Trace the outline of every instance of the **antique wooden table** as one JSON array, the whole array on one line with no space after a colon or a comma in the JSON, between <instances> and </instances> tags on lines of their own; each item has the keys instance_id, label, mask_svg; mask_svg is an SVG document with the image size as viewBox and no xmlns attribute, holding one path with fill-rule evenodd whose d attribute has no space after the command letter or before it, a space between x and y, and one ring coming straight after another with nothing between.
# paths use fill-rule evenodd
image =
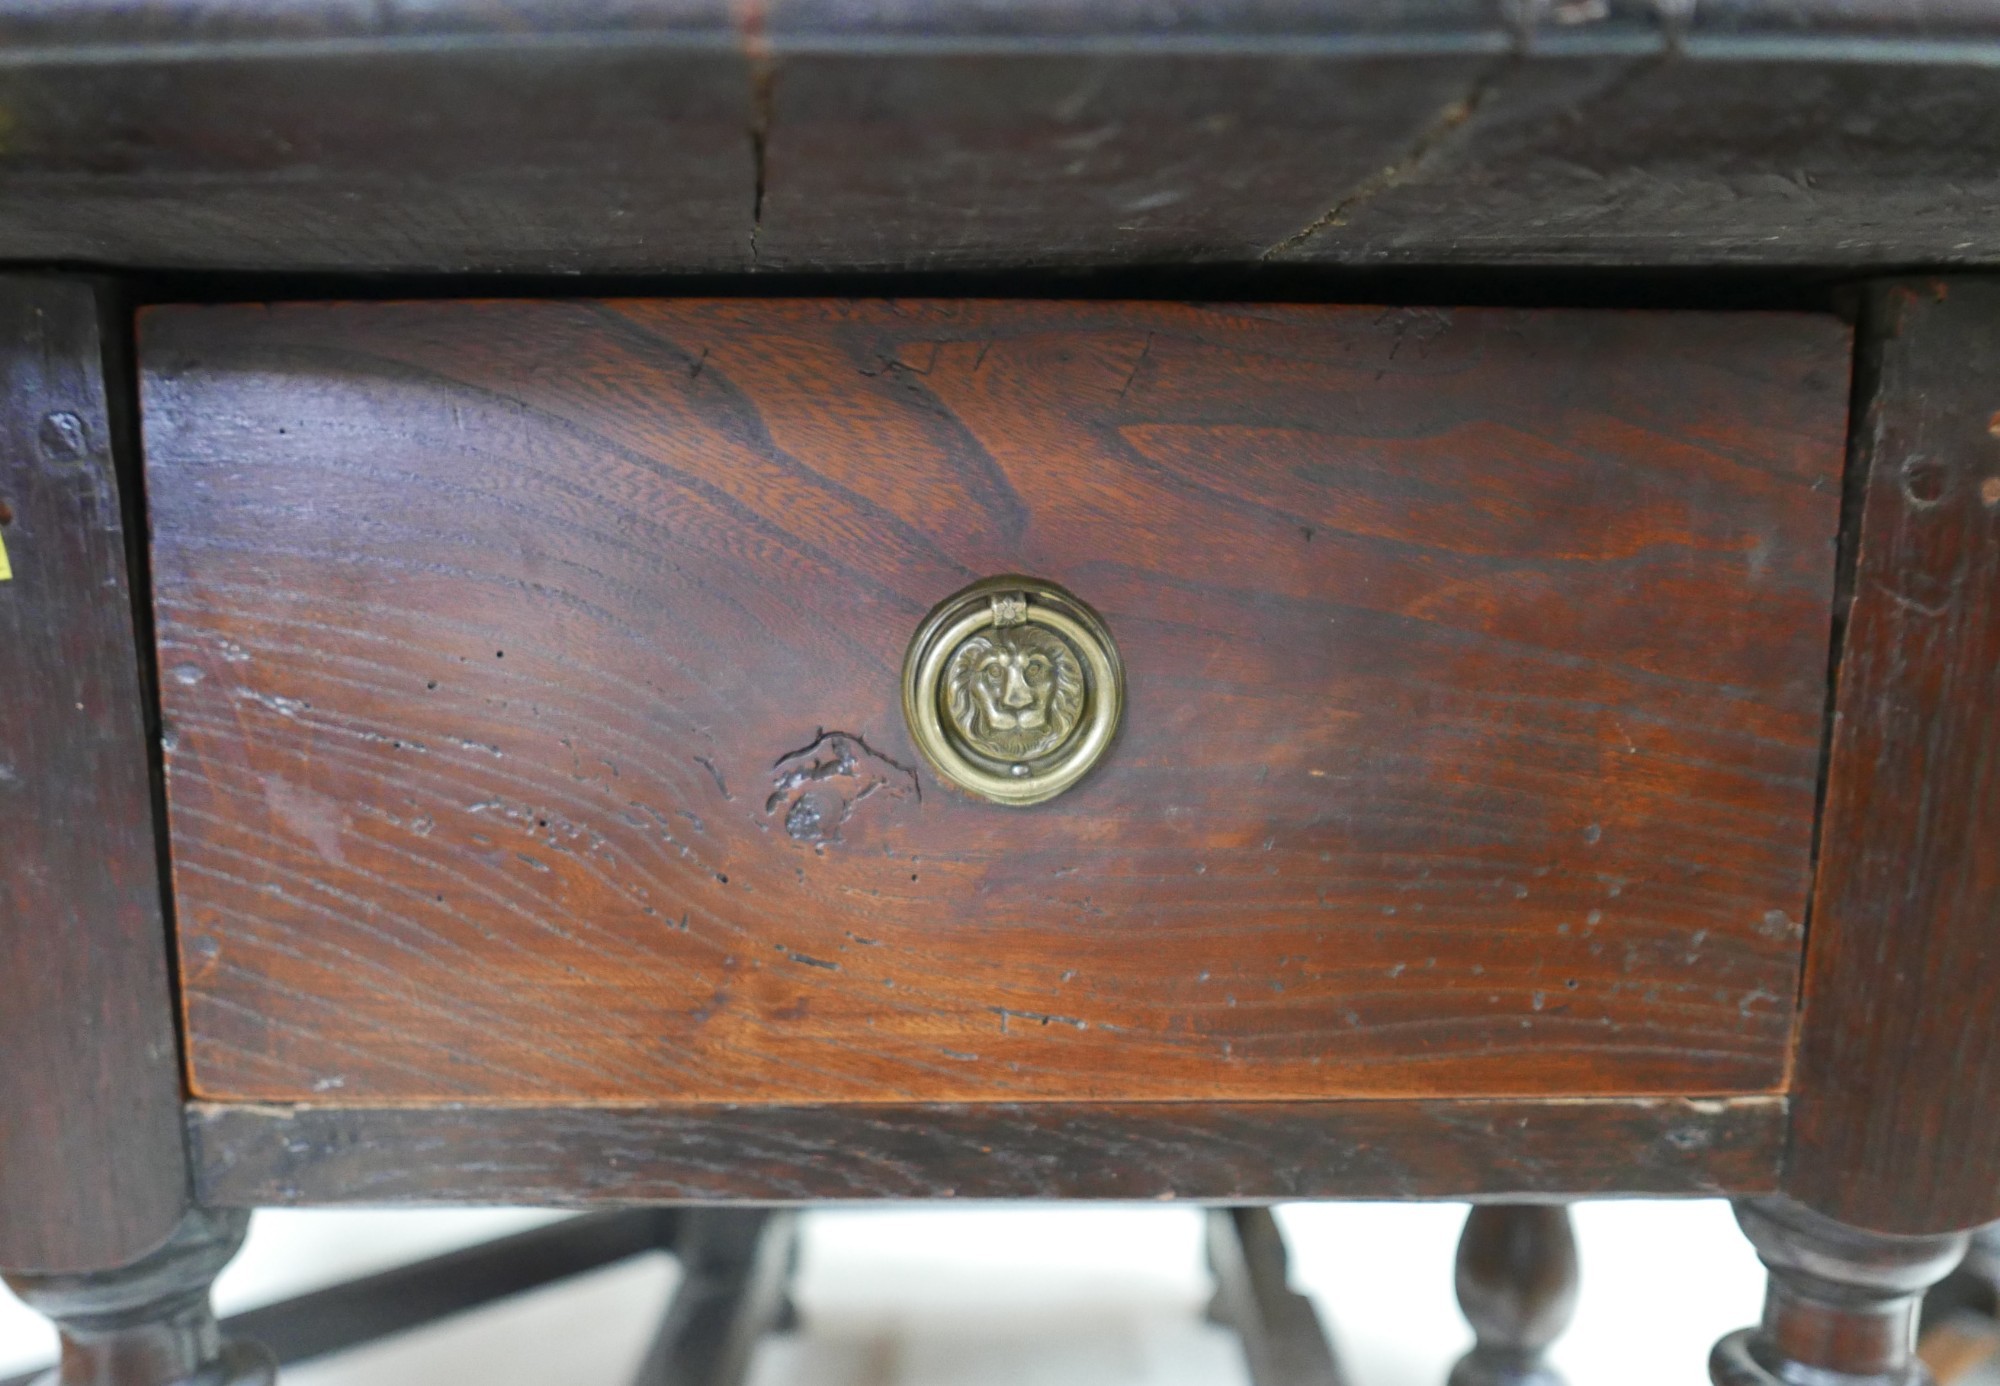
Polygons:
<instances>
[{"instance_id":1,"label":"antique wooden table","mask_svg":"<svg viewBox=\"0 0 2000 1386\"><path fill-rule=\"evenodd\" d=\"M259 1382L287 1362L654 1246L690 1268L644 1379L727 1382L783 1306L792 1205L882 1199L1172 1198L1210 1205L1210 1259L1259 1386L1338 1375L1265 1208L1296 1198L1472 1199L1458 1287L1480 1337L1460 1382L1536 1381L1576 1290L1566 1203L1600 1196L1729 1196L1772 1276L1765 1321L1715 1349L1719 1383L1916 1382L1915 1307L2000 1204L2000 453L2000 122L2000 14L1983 5L1487 3L888 4L886 0L350 5L182 0L0 8L0 949L0 1268L64 1332L61 1383ZM598 1210L527 1238L216 1326L206 1292L256 1206L529 1203Z\"/></svg>"}]
</instances>

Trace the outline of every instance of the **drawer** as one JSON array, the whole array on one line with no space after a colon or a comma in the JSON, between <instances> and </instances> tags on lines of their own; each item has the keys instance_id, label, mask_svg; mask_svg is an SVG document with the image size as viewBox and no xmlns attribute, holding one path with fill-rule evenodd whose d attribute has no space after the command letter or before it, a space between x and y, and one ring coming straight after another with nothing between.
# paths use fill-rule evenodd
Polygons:
<instances>
[{"instance_id":1,"label":"drawer","mask_svg":"<svg viewBox=\"0 0 2000 1386\"><path fill-rule=\"evenodd\" d=\"M1124 1100L1765 1092L1783 1087L1792 1037L1825 697L1850 343L1842 324L1815 316L1082 302L733 299L166 306L141 318L142 410L182 1000L193 1091L206 1099L337 1102ZM904 655L936 604L994 574L1056 583L1099 617L1121 660L1122 713L1102 758L1063 793L1030 807L990 802L941 779L904 716Z\"/></svg>"}]
</instances>

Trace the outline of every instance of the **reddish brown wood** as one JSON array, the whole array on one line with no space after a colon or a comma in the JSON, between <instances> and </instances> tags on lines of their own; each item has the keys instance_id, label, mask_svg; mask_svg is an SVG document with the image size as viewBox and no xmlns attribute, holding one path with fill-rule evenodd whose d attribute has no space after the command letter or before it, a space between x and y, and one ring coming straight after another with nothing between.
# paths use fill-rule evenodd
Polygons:
<instances>
[{"instance_id":1,"label":"reddish brown wood","mask_svg":"<svg viewBox=\"0 0 2000 1386\"><path fill-rule=\"evenodd\" d=\"M172 817L193 1084L207 1098L410 1101L1126 1099L1769 1091L1784 1082L1824 688L1848 335L1816 317L1038 303L767 300L204 307L149 313L142 348ZM1015 570L1062 583L1105 615L1130 675L1122 739L1084 785L1035 811L972 802L919 773L898 710L898 662L925 609L975 577Z\"/></svg>"},{"instance_id":2,"label":"reddish brown wood","mask_svg":"<svg viewBox=\"0 0 2000 1386\"><path fill-rule=\"evenodd\" d=\"M154 1249L173 1231L186 1204L187 1183L160 874L119 483L115 471L96 298L87 283L0 278L0 533L13 575L0 589L0 987L0 1269L63 1273L117 1266Z\"/></svg>"},{"instance_id":3,"label":"reddish brown wood","mask_svg":"<svg viewBox=\"0 0 2000 1386\"><path fill-rule=\"evenodd\" d=\"M216 1206L497 1202L546 1206L664 1202L940 1199L1191 1199L1231 1202L1342 1198L1401 1199L1766 1194L1775 1190L1787 1114L1783 1097L1744 1097L1719 1100L1615 1099L1200 1103L699 1105L676 1107L301 1107L195 1103L189 1109L201 1201Z\"/></svg>"},{"instance_id":4,"label":"reddish brown wood","mask_svg":"<svg viewBox=\"0 0 2000 1386\"><path fill-rule=\"evenodd\" d=\"M1855 1225L1904 1234L1962 1229L2000 1217L2000 946L2000 458L2000 283L1941 279L1884 287L1870 316L1875 362L1858 463L1866 468L1859 550L1841 663L1816 887L1799 1070L1799 1096L1787 1188L1813 1207Z\"/></svg>"}]
</instances>

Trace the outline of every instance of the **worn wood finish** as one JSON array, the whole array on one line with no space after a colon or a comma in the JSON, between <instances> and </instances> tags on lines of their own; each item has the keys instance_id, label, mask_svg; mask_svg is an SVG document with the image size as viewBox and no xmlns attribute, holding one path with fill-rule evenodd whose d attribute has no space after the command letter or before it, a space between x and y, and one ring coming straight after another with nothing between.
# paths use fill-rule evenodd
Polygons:
<instances>
[{"instance_id":1,"label":"worn wood finish","mask_svg":"<svg viewBox=\"0 0 2000 1386\"><path fill-rule=\"evenodd\" d=\"M1766 1091L1787 1063L1821 714L1846 359L1844 329L1818 318L1045 303L729 301L173 308L146 315L142 351L171 813L193 1087L207 1098L373 1101L1130 1099ZM1017 570L1065 585L1109 621L1129 676L1121 741L1082 786L1033 811L971 801L919 772L899 711L899 661L926 608L974 578Z\"/></svg>"},{"instance_id":2,"label":"worn wood finish","mask_svg":"<svg viewBox=\"0 0 2000 1386\"><path fill-rule=\"evenodd\" d=\"M61 1360L55 1372L37 1380L41 1386L276 1386L276 1361L255 1343L225 1341L210 1303L210 1286L244 1240L250 1218L244 1210L189 1209L164 1243L128 1266L76 1274L8 1274L6 1284L23 1302L55 1322L61 1332Z\"/></svg>"},{"instance_id":3,"label":"worn wood finish","mask_svg":"<svg viewBox=\"0 0 2000 1386\"><path fill-rule=\"evenodd\" d=\"M225 1337L261 1343L285 1369L411 1331L651 1252L674 1254L687 1222L686 1213L676 1209L620 1209L561 1219L522 1232L446 1252L231 1315L220 1323Z\"/></svg>"},{"instance_id":4,"label":"worn wood finish","mask_svg":"<svg viewBox=\"0 0 2000 1386\"><path fill-rule=\"evenodd\" d=\"M0 591L0 975L6 986L0 1022L0 1269L71 1272L122 1264L162 1243L181 1217L188 1175L180 1131L180 1091L138 660L96 302L88 284L17 278L0 279L0 535L12 574Z\"/></svg>"},{"instance_id":5,"label":"worn wood finish","mask_svg":"<svg viewBox=\"0 0 2000 1386\"><path fill-rule=\"evenodd\" d=\"M2000 74L1970 65L2000 34L1993 15L1963 6L1718 3L1486 4L943 6L941 15L823 0L777 0L747 45L758 57L757 108L769 124L754 262L760 268L978 269L1018 265L1283 264L1879 265L1909 258L1989 259Z\"/></svg>"},{"instance_id":6,"label":"worn wood finish","mask_svg":"<svg viewBox=\"0 0 2000 1386\"><path fill-rule=\"evenodd\" d=\"M1975 199L2000 193L1989 172L1964 185L1962 159L2000 154L2000 71L1926 68L1914 52L1909 61L1811 64L1772 61L1770 49L1710 64L1648 50L1501 63L1487 69L1435 119L1436 138L1411 146L1385 173L1343 192L1322 219L1268 253L1270 260L1322 263L1765 264L1897 266L1899 249L1927 242L1918 259L1948 263L1990 261L1995 255L1972 230ZM1939 216L1924 232L1925 203Z\"/></svg>"},{"instance_id":7,"label":"worn wood finish","mask_svg":"<svg viewBox=\"0 0 2000 1386\"><path fill-rule=\"evenodd\" d=\"M1185 1198L1219 1203L1348 1198L1385 1199L1754 1194L1774 1190L1785 1122L1785 1099L1762 1097L1699 1101L1675 1099L1457 1102L829 1105L808 1107L554 1108L295 1108L197 1103L188 1112L201 1198L218 1207L492 1202L552 1206L671 1201L783 1202L939 1198Z\"/></svg>"},{"instance_id":8,"label":"worn wood finish","mask_svg":"<svg viewBox=\"0 0 2000 1386\"><path fill-rule=\"evenodd\" d=\"M1875 364L1857 465L1864 468L1858 561L1839 677L1809 955L1798 1081L1799 1103L1786 1188L1811 1206L1857 1225L1901 1233L1970 1228L2000 1215L2000 1028L1991 1024L2000 967L2000 600L2000 283L1944 279L1886 286L1870 314Z\"/></svg>"},{"instance_id":9,"label":"worn wood finish","mask_svg":"<svg viewBox=\"0 0 2000 1386\"><path fill-rule=\"evenodd\" d=\"M1255 262L1880 265L1994 259L2000 240L1990 209L2000 194L2000 27L1990 7L1939 0L1624 0L1588 5L1485 0L1099 0L1028 4L878 0L626 0L582 6L554 1L167 0L83 5L1 2L0 257L156 268L576 272L895 268L909 270Z\"/></svg>"},{"instance_id":10,"label":"worn wood finish","mask_svg":"<svg viewBox=\"0 0 2000 1386\"><path fill-rule=\"evenodd\" d=\"M1424 137L1436 120L1502 60L1489 53L1273 56L1192 52L1129 54L1113 62L1095 52L934 54L913 62L906 52L804 52L768 62L769 133L753 263L757 269L981 269L1018 263L1046 266L1254 262L1320 219L1342 192L1380 177L1384 161Z\"/></svg>"}]
</instances>

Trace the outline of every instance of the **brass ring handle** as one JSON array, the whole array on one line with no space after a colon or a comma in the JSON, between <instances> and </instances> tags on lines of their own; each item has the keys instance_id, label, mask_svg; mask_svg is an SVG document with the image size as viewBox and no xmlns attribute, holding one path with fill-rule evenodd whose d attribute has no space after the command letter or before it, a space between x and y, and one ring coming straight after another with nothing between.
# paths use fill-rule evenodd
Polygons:
<instances>
[{"instance_id":1,"label":"brass ring handle","mask_svg":"<svg viewBox=\"0 0 2000 1386\"><path fill-rule=\"evenodd\" d=\"M1123 703L1123 670L1108 630L1093 610L1060 587L1030 578L1007 576L982 580L947 599L928 615L910 644L903 666L903 706L913 740L937 774L945 781L989 801L1019 807L1047 801L1072 786L1103 756L1117 730Z\"/></svg>"}]
</instances>

